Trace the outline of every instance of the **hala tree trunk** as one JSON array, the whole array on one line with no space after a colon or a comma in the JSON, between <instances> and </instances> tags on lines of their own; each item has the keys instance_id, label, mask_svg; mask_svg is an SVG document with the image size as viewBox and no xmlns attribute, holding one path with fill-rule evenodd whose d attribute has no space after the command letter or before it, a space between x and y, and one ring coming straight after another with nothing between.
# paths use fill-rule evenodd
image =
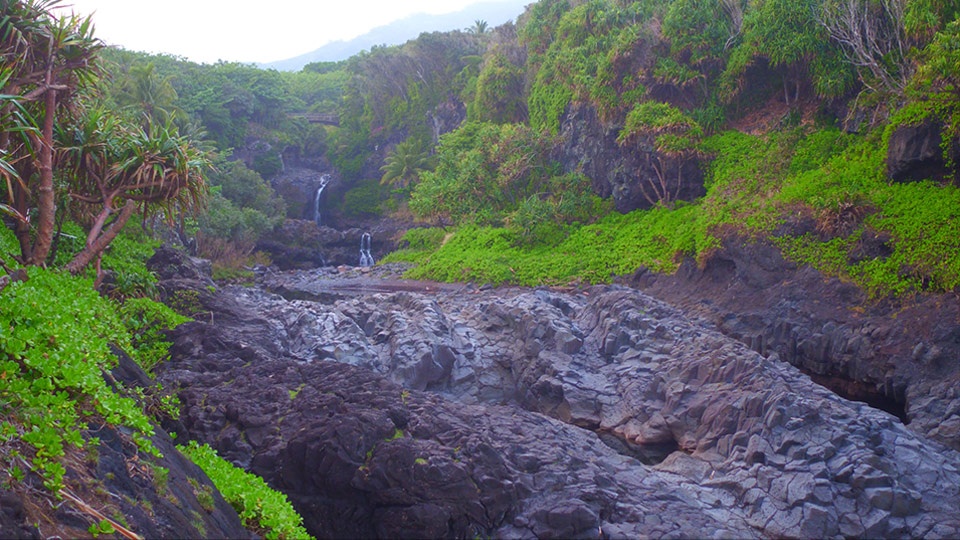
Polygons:
<instances>
[{"instance_id":1,"label":"hala tree trunk","mask_svg":"<svg viewBox=\"0 0 960 540\"><path fill-rule=\"evenodd\" d=\"M135 211L137 207L137 202L128 199L116 220L100 232L100 227L94 227L88 236L85 248L78 253L65 267L72 274L77 274L98 257L115 238ZM98 218L98 223L103 223L112 212L110 208L105 207Z\"/></svg>"},{"instance_id":2,"label":"hala tree trunk","mask_svg":"<svg viewBox=\"0 0 960 540\"><path fill-rule=\"evenodd\" d=\"M56 113L57 91L52 88L48 88L45 95L45 115L41 142L39 150L39 168L38 201L38 222L36 239L33 250L28 262L33 264L40 265L44 264L51 247L55 225L55 196L53 178L53 130Z\"/></svg>"}]
</instances>

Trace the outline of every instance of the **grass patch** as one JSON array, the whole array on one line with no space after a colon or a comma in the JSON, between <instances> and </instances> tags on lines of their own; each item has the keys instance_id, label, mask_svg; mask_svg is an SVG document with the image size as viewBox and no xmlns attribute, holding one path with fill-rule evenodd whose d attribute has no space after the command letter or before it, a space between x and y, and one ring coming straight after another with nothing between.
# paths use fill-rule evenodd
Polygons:
<instances>
[{"instance_id":1,"label":"grass patch","mask_svg":"<svg viewBox=\"0 0 960 540\"><path fill-rule=\"evenodd\" d=\"M708 138L702 148L714 158L706 174L707 195L695 203L606 216L589 225L568 227L566 238L530 245L506 228L461 226L446 243L426 242L387 258L419 263L405 275L409 278L527 285L610 282L613 276L632 273L641 266L666 274L675 271L683 257L692 256L703 262L711 255L725 235L735 234L744 239L769 241L780 247L786 257L801 264L810 264L824 274L854 282L873 298L905 295L915 291L949 292L960 285L960 188L931 182L891 183L885 177L886 150L880 130L866 135L853 135L830 129L807 132L798 129L759 137L731 131ZM798 213L814 216L817 233L788 233L781 227ZM888 239L881 253L864 254L862 248L868 231L871 237Z\"/></svg>"},{"instance_id":2,"label":"grass patch","mask_svg":"<svg viewBox=\"0 0 960 540\"><path fill-rule=\"evenodd\" d=\"M687 205L675 209L659 208L627 214L609 214L596 223L578 228L556 246L522 247L515 234L508 229L470 226L461 227L449 241L428 257L422 258L419 266L409 271L406 276L415 279L433 279L443 281L471 281L497 284L512 283L531 286L543 284L560 285L574 281L594 283L610 282L614 276L629 273L642 266L661 272L674 272L683 256L696 254L700 223L696 221L697 205Z\"/></svg>"}]
</instances>

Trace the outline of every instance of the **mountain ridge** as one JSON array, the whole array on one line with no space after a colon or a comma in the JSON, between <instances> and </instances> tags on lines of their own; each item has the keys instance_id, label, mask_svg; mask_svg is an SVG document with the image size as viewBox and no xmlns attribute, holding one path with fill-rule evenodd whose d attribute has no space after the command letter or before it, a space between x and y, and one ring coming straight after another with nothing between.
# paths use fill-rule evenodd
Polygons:
<instances>
[{"instance_id":1,"label":"mountain ridge","mask_svg":"<svg viewBox=\"0 0 960 540\"><path fill-rule=\"evenodd\" d=\"M290 58L272 62L256 64L258 68L285 71L298 71L308 64L314 62L340 61L378 45L398 45L415 38L425 32L456 30L471 26L477 20L487 21L490 29L515 19L524 12L525 7L531 0L502 0L474 4L456 12L436 15L423 13L415 14L375 28L366 33L349 40L339 40L330 42L310 52Z\"/></svg>"}]
</instances>

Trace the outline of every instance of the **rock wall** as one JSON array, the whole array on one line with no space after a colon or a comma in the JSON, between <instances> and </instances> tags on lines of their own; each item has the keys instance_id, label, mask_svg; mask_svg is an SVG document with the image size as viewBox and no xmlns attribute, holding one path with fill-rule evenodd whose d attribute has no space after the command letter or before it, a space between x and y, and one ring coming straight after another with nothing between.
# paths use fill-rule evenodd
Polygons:
<instances>
[{"instance_id":1,"label":"rock wall","mask_svg":"<svg viewBox=\"0 0 960 540\"><path fill-rule=\"evenodd\" d=\"M233 288L204 300L218 324L190 323L175 330L173 357L159 378L183 389L185 436L208 442L228 458L252 470L289 495L316 536L433 536L637 537L641 536L948 537L960 534L960 454L911 431L890 414L836 396L772 354L766 357L636 290L601 286L578 292L506 289L479 291L465 287L456 290L362 294L327 303L291 301L254 289ZM270 284L305 295L318 291L320 274L292 273L273 277Z\"/></svg>"},{"instance_id":2,"label":"rock wall","mask_svg":"<svg viewBox=\"0 0 960 540\"><path fill-rule=\"evenodd\" d=\"M363 234L371 233L371 252L376 260L397 249L397 237L413 224L391 219L372 221L368 226L361 228L336 229L325 226L317 226L313 221L301 220L288 220L269 237L261 239L257 244L257 249L270 255L272 261L280 270L307 269L323 266L358 266L360 257L360 245Z\"/></svg>"},{"instance_id":3,"label":"rock wall","mask_svg":"<svg viewBox=\"0 0 960 540\"><path fill-rule=\"evenodd\" d=\"M957 165L960 160L960 139L955 138L949 142L945 153L943 135L944 127L940 121L927 120L917 125L899 126L892 131L889 138L886 163L888 177L896 181L944 180L947 176L955 176L960 170Z\"/></svg>"},{"instance_id":4,"label":"rock wall","mask_svg":"<svg viewBox=\"0 0 960 540\"><path fill-rule=\"evenodd\" d=\"M565 172L581 172L591 178L594 192L601 198L612 197L617 210L624 213L640 208L649 208L653 205L644 194L644 190L653 194L652 182L659 186L662 178L666 183L672 200L693 200L705 194L703 173L699 160L671 158L658 154L652 147L652 141L623 147L616 142L621 126L602 122L594 108L588 105L575 103L570 105L562 119L560 130L560 143L556 151Z\"/></svg>"},{"instance_id":5,"label":"rock wall","mask_svg":"<svg viewBox=\"0 0 960 540\"><path fill-rule=\"evenodd\" d=\"M723 333L739 340L765 356L774 355L802 369L816 381L848 397L871 403L900 417L910 430L960 450L960 363L960 299L955 295L921 295L901 301L872 301L854 285L835 279L827 279L808 266L799 267L783 259L778 249L762 242L745 243L729 237L702 269L688 260L674 276L664 276L641 270L629 281L635 286L675 304L717 326Z\"/></svg>"}]
</instances>

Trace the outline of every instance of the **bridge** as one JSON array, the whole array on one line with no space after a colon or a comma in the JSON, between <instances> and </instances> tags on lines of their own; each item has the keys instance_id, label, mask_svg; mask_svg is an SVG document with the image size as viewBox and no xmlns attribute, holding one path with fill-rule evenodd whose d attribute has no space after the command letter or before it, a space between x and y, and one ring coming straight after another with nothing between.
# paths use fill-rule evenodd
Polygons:
<instances>
[{"instance_id":1,"label":"bridge","mask_svg":"<svg viewBox=\"0 0 960 540\"><path fill-rule=\"evenodd\" d=\"M335 126L339 127L339 117L336 113L331 114L315 113L310 113L306 114L301 114L291 115L292 118L302 118L311 123Z\"/></svg>"}]
</instances>

